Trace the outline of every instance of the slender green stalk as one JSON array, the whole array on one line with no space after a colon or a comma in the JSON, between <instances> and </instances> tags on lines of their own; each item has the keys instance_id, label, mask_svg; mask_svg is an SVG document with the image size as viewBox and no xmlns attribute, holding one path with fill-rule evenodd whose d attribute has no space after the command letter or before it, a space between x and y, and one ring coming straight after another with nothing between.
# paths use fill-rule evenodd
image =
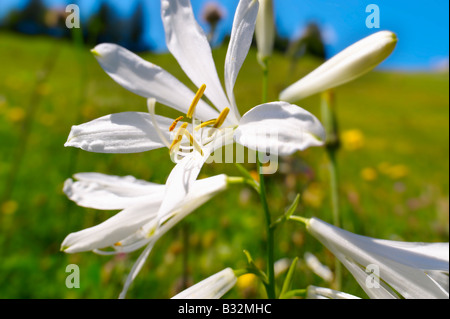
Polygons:
<instances>
[{"instance_id":1,"label":"slender green stalk","mask_svg":"<svg viewBox=\"0 0 450 319\"><path fill-rule=\"evenodd\" d=\"M307 226L309 223L309 219L299 216L293 215L294 216L290 216L289 219L290 220L296 221L303 224Z\"/></svg>"},{"instance_id":2,"label":"slender green stalk","mask_svg":"<svg viewBox=\"0 0 450 319\"><path fill-rule=\"evenodd\" d=\"M336 155L336 151L331 149L327 149L328 156L329 160L329 167L330 183L331 199L331 203L333 218L333 224L338 227L340 227L340 216L339 203L338 180L337 164Z\"/></svg>"},{"instance_id":3,"label":"slender green stalk","mask_svg":"<svg viewBox=\"0 0 450 319\"><path fill-rule=\"evenodd\" d=\"M337 157L337 153L340 147L340 143L335 106L334 94L330 89L322 94L321 104L322 122L325 128L327 134L327 138L325 147L329 162L330 189L331 203L331 207L333 218L333 224L339 228L341 223L340 221L339 194L339 190ZM340 291L342 280L342 267L340 262L336 258L335 267L335 288Z\"/></svg>"},{"instance_id":4,"label":"slender green stalk","mask_svg":"<svg viewBox=\"0 0 450 319\"><path fill-rule=\"evenodd\" d=\"M264 61L263 72L263 77L262 84L263 82L262 89L262 101L263 103L267 103L268 101L268 83L269 71L268 64L267 60Z\"/></svg>"},{"instance_id":5,"label":"slender green stalk","mask_svg":"<svg viewBox=\"0 0 450 319\"><path fill-rule=\"evenodd\" d=\"M305 289L295 289L297 290L292 290L286 293L279 298L282 299L290 299L294 297L301 297L306 298L307 294L307 290Z\"/></svg>"},{"instance_id":6,"label":"slender green stalk","mask_svg":"<svg viewBox=\"0 0 450 319\"><path fill-rule=\"evenodd\" d=\"M272 225L271 216L266 196L266 191L265 180L264 176L262 172L262 165L259 159L259 153L257 153L257 167L259 175L260 181L260 198L263 208L265 216L266 225L267 241L267 265L268 283L266 286L267 294L269 299L276 299L275 286L274 258L274 228L270 226ZM268 78L269 72L267 60L265 59L263 67L263 79L262 102L267 104L268 98Z\"/></svg>"},{"instance_id":7,"label":"slender green stalk","mask_svg":"<svg viewBox=\"0 0 450 319\"><path fill-rule=\"evenodd\" d=\"M260 181L260 198L263 208L265 216L267 237L267 270L269 283L266 287L267 293L269 299L275 299L275 283L274 260L274 228L271 227L271 216L267 201L266 194L266 190L264 176L262 173L262 166L259 160L259 156L257 156L257 168L259 173Z\"/></svg>"}]
</instances>

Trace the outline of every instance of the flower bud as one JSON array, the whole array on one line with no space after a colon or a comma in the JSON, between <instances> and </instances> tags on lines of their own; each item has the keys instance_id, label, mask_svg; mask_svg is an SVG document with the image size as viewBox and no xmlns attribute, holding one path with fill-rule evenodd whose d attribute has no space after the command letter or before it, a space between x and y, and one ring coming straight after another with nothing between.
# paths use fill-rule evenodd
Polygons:
<instances>
[{"instance_id":1,"label":"flower bud","mask_svg":"<svg viewBox=\"0 0 450 319\"><path fill-rule=\"evenodd\" d=\"M274 45L275 37L275 30L274 15L273 4L272 0L259 0L259 9L257 18L255 31L258 50L258 60L263 66L265 63L264 61L272 55Z\"/></svg>"},{"instance_id":2,"label":"flower bud","mask_svg":"<svg viewBox=\"0 0 450 319\"><path fill-rule=\"evenodd\" d=\"M294 102L312 95L338 86L353 80L361 76L375 68L391 54L395 47L397 42L397 38L395 34L389 31L380 31L365 38L357 42L339 53L306 76L284 90L280 95L280 100L290 102Z\"/></svg>"}]
</instances>

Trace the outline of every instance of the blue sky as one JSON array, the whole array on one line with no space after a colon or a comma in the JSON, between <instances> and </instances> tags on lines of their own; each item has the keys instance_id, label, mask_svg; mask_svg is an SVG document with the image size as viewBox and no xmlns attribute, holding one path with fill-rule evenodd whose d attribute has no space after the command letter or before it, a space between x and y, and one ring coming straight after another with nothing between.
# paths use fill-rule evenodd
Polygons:
<instances>
[{"instance_id":1,"label":"blue sky","mask_svg":"<svg viewBox=\"0 0 450 319\"><path fill-rule=\"evenodd\" d=\"M291 38L301 35L304 28L309 22L316 22L322 29L326 44L328 55L331 56L358 40L379 30L391 30L397 34L399 42L395 51L380 67L401 70L432 70L442 66L448 65L449 47L449 0L429 0L425 1L410 0L274 0L277 30L283 36ZM164 32L160 18L160 2L156 0L142 0L145 4L145 12L148 18L145 22L145 42L153 45L160 51L165 51ZM63 7L70 3L77 3L80 8L82 19L85 19L99 7L99 1L93 0L42 0L46 5L53 7ZM234 13L239 0L213 0L222 6L227 13L225 18L219 25L219 39L230 32ZM365 22L368 15L365 8L370 4L376 4L380 9L380 29L367 29ZM111 5L125 17L131 15L136 5L139 0L107 0ZM29 0L0 0L0 18L13 8L21 7L26 4ZM205 23L200 19L202 7L211 0L191 0L200 24L206 28Z\"/></svg>"}]
</instances>

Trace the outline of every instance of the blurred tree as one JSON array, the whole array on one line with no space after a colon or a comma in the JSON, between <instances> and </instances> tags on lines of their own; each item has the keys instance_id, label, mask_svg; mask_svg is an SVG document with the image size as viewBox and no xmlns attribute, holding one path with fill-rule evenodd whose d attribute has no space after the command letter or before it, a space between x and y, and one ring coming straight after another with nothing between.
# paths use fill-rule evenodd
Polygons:
<instances>
[{"instance_id":1,"label":"blurred tree","mask_svg":"<svg viewBox=\"0 0 450 319\"><path fill-rule=\"evenodd\" d=\"M302 36L296 40L290 43L286 54L294 60L297 60L304 56L309 55L320 59L321 60L325 60L326 56L325 47L323 42L321 33L320 29L318 25L314 23L309 23L306 28Z\"/></svg>"},{"instance_id":2,"label":"blurred tree","mask_svg":"<svg viewBox=\"0 0 450 319\"><path fill-rule=\"evenodd\" d=\"M144 26L144 6L143 1L139 0L136 6L136 8L132 16L129 21L130 21L129 39L129 43L128 48L134 51L142 51L146 49L142 38Z\"/></svg>"},{"instance_id":3,"label":"blurred tree","mask_svg":"<svg viewBox=\"0 0 450 319\"><path fill-rule=\"evenodd\" d=\"M326 52L320 29L318 25L314 23L309 23L306 28L302 36L297 39L298 40L291 41L287 49L286 54L289 59L291 64L290 69L291 75L295 73L296 67L300 58L309 56L317 59L321 62L325 61L326 57Z\"/></svg>"},{"instance_id":4,"label":"blurred tree","mask_svg":"<svg viewBox=\"0 0 450 319\"><path fill-rule=\"evenodd\" d=\"M46 29L45 24L45 20L46 8L41 0L30 0L25 7L21 10L14 10L9 13L5 19L3 26L8 29L15 31L20 32L31 34L38 34L45 33Z\"/></svg>"},{"instance_id":5,"label":"blurred tree","mask_svg":"<svg viewBox=\"0 0 450 319\"><path fill-rule=\"evenodd\" d=\"M90 45L94 45L101 42L117 42L119 39L119 34L114 32L115 30L113 19L113 13L106 1L102 1L99 9L96 13L92 14L87 23L87 43Z\"/></svg>"},{"instance_id":6,"label":"blurred tree","mask_svg":"<svg viewBox=\"0 0 450 319\"><path fill-rule=\"evenodd\" d=\"M143 2L140 0L137 3L136 8L132 16L128 19L120 18L118 14L111 8L107 1L102 1L99 9L96 13L92 14L87 23L86 30L87 34L86 37L88 45L93 46L99 43L108 42L119 44L133 51L143 51L149 49L142 43L142 38L144 23L144 9Z\"/></svg>"}]
</instances>

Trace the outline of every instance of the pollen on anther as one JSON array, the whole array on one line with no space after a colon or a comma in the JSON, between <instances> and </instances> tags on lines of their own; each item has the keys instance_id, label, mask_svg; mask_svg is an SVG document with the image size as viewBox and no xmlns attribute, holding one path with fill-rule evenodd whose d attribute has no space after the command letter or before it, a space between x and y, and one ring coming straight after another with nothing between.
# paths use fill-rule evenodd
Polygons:
<instances>
[{"instance_id":1,"label":"pollen on anther","mask_svg":"<svg viewBox=\"0 0 450 319\"><path fill-rule=\"evenodd\" d=\"M191 119L194 113L195 109L197 105L204 93L206 89L206 85L204 83L199 89L196 94L190 106L186 115L187 118Z\"/></svg>"},{"instance_id":2,"label":"pollen on anther","mask_svg":"<svg viewBox=\"0 0 450 319\"><path fill-rule=\"evenodd\" d=\"M224 108L226 109L223 109L216 121L215 125L214 123L214 128L220 128L222 126L226 119L230 111L230 109L228 108Z\"/></svg>"},{"instance_id":3,"label":"pollen on anther","mask_svg":"<svg viewBox=\"0 0 450 319\"><path fill-rule=\"evenodd\" d=\"M170 132L172 132L175 128L179 121L180 121L185 117L181 116L176 119L174 121L171 125L169 129Z\"/></svg>"}]
</instances>

